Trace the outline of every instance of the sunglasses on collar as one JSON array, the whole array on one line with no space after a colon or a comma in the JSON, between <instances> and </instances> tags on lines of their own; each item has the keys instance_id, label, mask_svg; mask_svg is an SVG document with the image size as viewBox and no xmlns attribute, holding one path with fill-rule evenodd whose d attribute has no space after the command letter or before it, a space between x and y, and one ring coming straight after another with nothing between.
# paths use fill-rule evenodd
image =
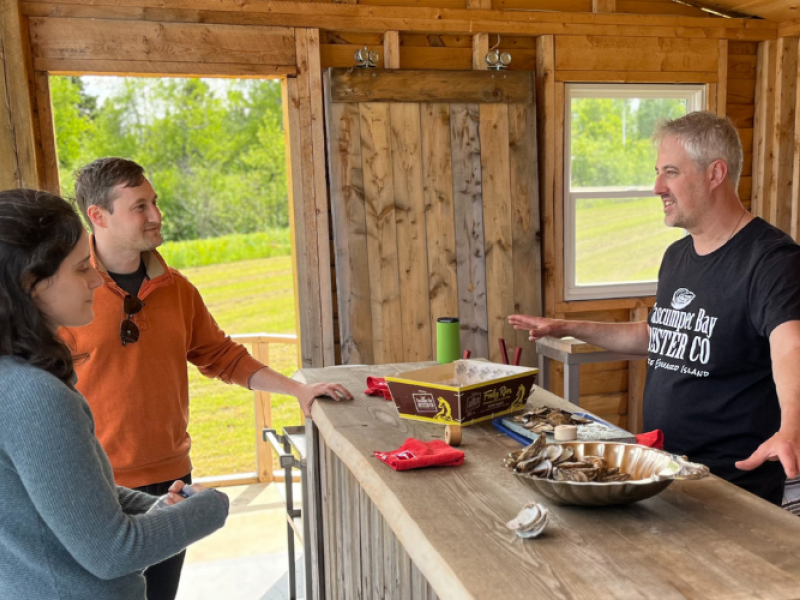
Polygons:
<instances>
[{"instance_id":1,"label":"sunglasses on collar","mask_svg":"<svg viewBox=\"0 0 800 600\"><path fill-rule=\"evenodd\" d=\"M124 299L123 306L125 317L120 326L120 336L122 345L132 344L138 341L140 334L139 328L130 318L141 311L145 305L138 297L129 294Z\"/></svg>"}]
</instances>

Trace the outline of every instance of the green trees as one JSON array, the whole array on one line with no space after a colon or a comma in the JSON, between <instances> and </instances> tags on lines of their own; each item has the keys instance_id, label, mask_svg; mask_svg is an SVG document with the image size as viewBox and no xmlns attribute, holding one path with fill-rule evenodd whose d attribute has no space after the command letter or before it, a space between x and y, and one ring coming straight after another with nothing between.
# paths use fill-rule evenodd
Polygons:
<instances>
[{"instance_id":1,"label":"green trees","mask_svg":"<svg viewBox=\"0 0 800 600\"><path fill-rule=\"evenodd\" d=\"M288 225L286 167L280 82L260 80L224 80L133 78L120 79L115 92L100 105L86 90L80 77L51 77L51 88L62 191L67 197L73 193L75 171L97 157L122 155L143 165L159 196L159 203L165 215L163 233L169 241L214 237L235 233L249 233Z\"/></svg>"},{"instance_id":2,"label":"green trees","mask_svg":"<svg viewBox=\"0 0 800 600\"><path fill-rule=\"evenodd\" d=\"M575 98L571 105L572 134L571 141L571 181L573 189L580 188L649 186L653 183L656 152L651 141L651 137L659 120L678 117L686 113L686 101L676 99Z\"/></svg>"}]
</instances>

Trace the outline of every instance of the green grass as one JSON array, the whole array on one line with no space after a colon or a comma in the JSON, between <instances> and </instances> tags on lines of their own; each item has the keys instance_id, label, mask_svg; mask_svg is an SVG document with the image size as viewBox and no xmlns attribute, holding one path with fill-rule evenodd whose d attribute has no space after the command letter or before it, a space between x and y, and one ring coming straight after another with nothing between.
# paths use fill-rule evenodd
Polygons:
<instances>
[{"instance_id":1,"label":"green grass","mask_svg":"<svg viewBox=\"0 0 800 600\"><path fill-rule=\"evenodd\" d=\"M628 200L596 200L580 201L576 210L577 232L577 280L579 284L596 284L610 282L627 282L656 280L660 263L666 248L684 235L683 229L664 226L663 203L656 197Z\"/></svg>"},{"instance_id":2,"label":"green grass","mask_svg":"<svg viewBox=\"0 0 800 600\"><path fill-rule=\"evenodd\" d=\"M223 329L229 334L259 333L295 333L294 298L291 256L282 256L217 265L182 269L183 273L197 286L212 314ZM255 471L255 437L253 393L242 388L206 378L191 364L189 370L191 409L189 431L193 441L192 456L195 478ZM301 413L295 397L272 395L273 427L301 424ZM291 344L273 344L271 348L271 368L290 377L297 370L297 347Z\"/></svg>"},{"instance_id":3,"label":"green grass","mask_svg":"<svg viewBox=\"0 0 800 600\"><path fill-rule=\"evenodd\" d=\"M264 232L245 234L235 234L208 239L201 239L165 243L158 249L169 265L177 269L237 262L239 261L278 256L287 256L291 254L290 233L288 229L274 229Z\"/></svg>"}]
</instances>

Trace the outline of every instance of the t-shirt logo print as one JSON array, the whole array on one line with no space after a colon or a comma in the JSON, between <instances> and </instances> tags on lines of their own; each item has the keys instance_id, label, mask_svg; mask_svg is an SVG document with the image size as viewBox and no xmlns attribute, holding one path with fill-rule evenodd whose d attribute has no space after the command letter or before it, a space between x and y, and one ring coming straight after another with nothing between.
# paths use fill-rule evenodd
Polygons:
<instances>
[{"instance_id":1,"label":"t-shirt logo print","mask_svg":"<svg viewBox=\"0 0 800 600\"><path fill-rule=\"evenodd\" d=\"M675 310L680 310L688 306L696 296L693 292L685 288L679 288L674 292L671 305Z\"/></svg>"}]
</instances>

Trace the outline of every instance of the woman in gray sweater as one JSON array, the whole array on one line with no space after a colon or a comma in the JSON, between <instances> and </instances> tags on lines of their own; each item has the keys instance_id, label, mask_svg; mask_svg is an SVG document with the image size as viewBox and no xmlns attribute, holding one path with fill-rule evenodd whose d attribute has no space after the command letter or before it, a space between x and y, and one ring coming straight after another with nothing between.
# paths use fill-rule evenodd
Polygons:
<instances>
[{"instance_id":1,"label":"woman in gray sweater","mask_svg":"<svg viewBox=\"0 0 800 600\"><path fill-rule=\"evenodd\" d=\"M227 496L194 484L192 497L181 498L182 482L175 482L162 508L153 505L158 498L115 485L108 460L95 436L92 415L84 398L76 391L73 361L88 357L72 357L55 332L59 326L82 326L93 319L92 298L102 280L89 261L89 240L80 220L68 203L53 194L28 190L0 191L0 419L0 599L145 600L144 568L163 560L223 526L228 512Z\"/></svg>"}]
</instances>

